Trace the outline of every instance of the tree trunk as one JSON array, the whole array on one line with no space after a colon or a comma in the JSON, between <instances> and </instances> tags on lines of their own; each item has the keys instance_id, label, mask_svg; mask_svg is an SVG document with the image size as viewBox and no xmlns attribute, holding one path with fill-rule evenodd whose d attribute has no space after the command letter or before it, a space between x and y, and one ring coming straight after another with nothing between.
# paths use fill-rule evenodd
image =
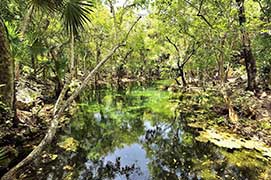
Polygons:
<instances>
[{"instance_id":1,"label":"tree trunk","mask_svg":"<svg viewBox=\"0 0 271 180\"><path fill-rule=\"evenodd\" d=\"M14 62L10 54L9 45L8 45L6 29L3 21L0 18L0 101L2 101L9 109L10 110L9 115L11 118L14 118L15 112L15 96L14 75ZM3 117L0 111L0 118L4 118Z\"/></svg>"},{"instance_id":2,"label":"tree trunk","mask_svg":"<svg viewBox=\"0 0 271 180\"><path fill-rule=\"evenodd\" d=\"M187 83L185 78L184 69L183 71L184 67L182 66L180 67L179 68L179 73L181 74L179 74L181 77L182 83L184 88L185 87L187 86Z\"/></svg>"},{"instance_id":3,"label":"tree trunk","mask_svg":"<svg viewBox=\"0 0 271 180\"><path fill-rule=\"evenodd\" d=\"M75 78L76 74L75 76L76 70L75 70L76 68L74 51L74 34L75 33L71 32L71 36L70 51L71 55L70 60L70 69L71 77L74 78Z\"/></svg>"},{"instance_id":4,"label":"tree trunk","mask_svg":"<svg viewBox=\"0 0 271 180\"><path fill-rule=\"evenodd\" d=\"M35 57L33 54L31 57L31 61L32 67L34 71L33 74L36 79L37 74L36 61Z\"/></svg>"},{"instance_id":5,"label":"tree trunk","mask_svg":"<svg viewBox=\"0 0 271 180\"><path fill-rule=\"evenodd\" d=\"M247 90L253 91L256 90L257 86L256 81L256 73L257 75L256 62L255 58L253 55L248 32L246 32L245 24L246 22L245 9L244 4L244 0L236 0L237 6L238 4L239 21L241 29L242 37L242 50L244 57L246 66L247 76L248 77L247 84Z\"/></svg>"}]
</instances>

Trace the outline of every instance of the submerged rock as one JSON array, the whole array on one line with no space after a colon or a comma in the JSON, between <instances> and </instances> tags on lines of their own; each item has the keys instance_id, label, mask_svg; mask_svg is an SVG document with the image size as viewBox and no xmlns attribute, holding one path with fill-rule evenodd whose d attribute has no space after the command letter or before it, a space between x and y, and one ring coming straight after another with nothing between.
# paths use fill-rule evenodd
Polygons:
<instances>
[{"instance_id":1,"label":"submerged rock","mask_svg":"<svg viewBox=\"0 0 271 180\"><path fill-rule=\"evenodd\" d=\"M227 133L223 132L219 132L218 130L212 129L208 129L200 132L200 135L195 139L201 142L210 142L220 147L222 147L230 149L239 149L244 148L252 150L256 150L260 152L266 157L271 158L271 148L266 145L265 143L255 140L247 140L239 137L234 134Z\"/></svg>"}]
</instances>

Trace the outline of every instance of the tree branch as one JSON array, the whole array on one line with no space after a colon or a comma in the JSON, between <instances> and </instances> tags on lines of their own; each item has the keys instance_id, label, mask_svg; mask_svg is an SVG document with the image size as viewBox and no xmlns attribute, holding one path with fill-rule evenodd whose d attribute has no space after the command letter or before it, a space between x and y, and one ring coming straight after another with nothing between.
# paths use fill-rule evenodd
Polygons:
<instances>
[{"instance_id":1,"label":"tree branch","mask_svg":"<svg viewBox=\"0 0 271 180\"><path fill-rule=\"evenodd\" d=\"M139 16L136 20L132 25L128 31L125 37L122 42L123 42L123 43L127 41L129 35L134 27L142 17L143 16Z\"/></svg>"},{"instance_id":2,"label":"tree branch","mask_svg":"<svg viewBox=\"0 0 271 180\"><path fill-rule=\"evenodd\" d=\"M170 40L168 36L166 36L167 41L172 45L173 45L178 54L178 57L180 57L180 51L178 47L175 43Z\"/></svg>"},{"instance_id":3,"label":"tree branch","mask_svg":"<svg viewBox=\"0 0 271 180\"><path fill-rule=\"evenodd\" d=\"M182 63L181 66L183 67L191 58L194 54L195 52L195 48L193 47L192 51L190 53Z\"/></svg>"},{"instance_id":4,"label":"tree branch","mask_svg":"<svg viewBox=\"0 0 271 180\"><path fill-rule=\"evenodd\" d=\"M261 10L266 17L270 16L265 10L260 0L255 0L259 5L261 9ZM268 20L269 22L269 17Z\"/></svg>"},{"instance_id":5,"label":"tree branch","mask_svg":"<svg viewBox=\"0 0 271 180\"><path fill-rule=\"evenodd\" d=\"M209 22L205 16L201 14L201 12L204 0L201 0L200 5L200 7L198 8L189 1L187 0L184 1L187 3L192 7L198 11L197 16L202 18L205 23L213 29L213 27L211 23Z\"/></svg>"}]
</instances>

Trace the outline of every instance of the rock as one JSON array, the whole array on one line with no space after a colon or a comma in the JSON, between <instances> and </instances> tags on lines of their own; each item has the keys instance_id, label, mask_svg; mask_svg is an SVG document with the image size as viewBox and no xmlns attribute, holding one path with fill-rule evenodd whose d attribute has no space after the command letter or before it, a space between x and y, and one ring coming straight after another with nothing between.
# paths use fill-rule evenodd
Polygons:
<instances>
[{"instance_id":1,"label":"rock","mask_svg":"<svg viewBox=\"0 0 271 180\"><path fill-rule=\"evenodd\" d=\"M266 98L267 97L267 93L265 92L263 92L260 97L262 99Z\"/></svg>"},{"instance_id":2,"label":"rock","mask_svg":"<svg viewBox=\"0 0 271 180\"><path fill-rule=\"evenodd\" d=\"M241 79L245 81L247 80L247 75L245 74L241 76Z\"/></svg>"},{"instance_id":3,"label":"rock","mask_svg":"<svg viewBox=\"0 0 271 180\"><path fill-rule=\"evenodd\" d=\"M50 104L45 104L38 113L38 117L46 121L49 121L50 120L52 115L52 111L54 107L54 105Z\"/></svg>"},{"instance_id":4,"label":"rock","mask_svg":"<svg viewBox=\"0 0 271 180\"><path fill-rule=\"evenodd\" d=\"M37 101L40 96L41 98L41 93L36 91L34 91L29 88L26 88L22 89L18 89L18 90L16 94L16 108L22 110L29 110L35 105L35 101Z\"/></svg>"},{"instance_id":5,"label":"rock","mask_svg":"<svg viewBox=\"0 0 271 180\"><path fill-rule=\"evenodd\" d=\"M235 81L239 78L228 78L228 80L227 78L228 82L232 83L237 82Z\"/></svg>"},{"instance_id":6,"label":"rock","mask_svg":"<svg viewBox=\"0 0 271 180\"><path fill-rule=\"evenodd\" d=\"M17 110L17 117L19 121L23 124L33 125L32 121L32 117L33 117L32 113L28 111Z\"/></svg>"},{"instance_id":7,"label":"rock","mask_svg":"<svg viewBox=\"0 0 271 180\"><path fill-rule=\"evenodd\" d=\"M271 147L269 147L264 143L260 141L255 139L248 140L238 137L234 134L227 133L223 132L219 132L218 130L212 129L208 129L204 131L201 131L199 136L195 138L198 141L207 143L208 141L220 147L222 147L230 149L239 149L243 148L252 150L256 150L260 152L266 157L271 158Z\"/></svg>"}]
</instances>

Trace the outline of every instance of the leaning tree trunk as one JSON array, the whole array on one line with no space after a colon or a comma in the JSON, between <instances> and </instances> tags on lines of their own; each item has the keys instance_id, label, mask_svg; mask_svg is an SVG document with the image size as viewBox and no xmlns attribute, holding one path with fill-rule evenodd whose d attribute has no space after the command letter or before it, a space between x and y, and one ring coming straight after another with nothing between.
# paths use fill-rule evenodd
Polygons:
<instances>
[{"instance_id":1,"label":"leaning tree trunk","mask_svg":"<svg viewBox=\"0 0 271 180\"><path fill-rule=\"evenodd\" d=\"M245 24L246 22L245 10L244 3L245 0L236 0L237 6L238 4L239 21L241 29L242 37L242 52L245 60L247 75L248 78L247 83L247 90L252 90L250 91L256 90L257 86L256 81L256 73L257 75L256 68L256 61L254 56L253 55L248 32L246 32Z\"/></svg>"},{"instance_id":2,"label":"leaning tree trunk","mask_svg":"<svg viewBox=\"0 0 271 180\"><path fill-rule=\"evenodd\" d=\"M14 62L10 54L9 45L8 45L6 28L5 27L4 23L0 18L0 101L4 103L9 109L9 113L7 114L11 117L9 118L14 118L15 110L15 95L14 76ZM0 119L3 118L3 112L0 111Z\"/></svg>"}]
</instances>

